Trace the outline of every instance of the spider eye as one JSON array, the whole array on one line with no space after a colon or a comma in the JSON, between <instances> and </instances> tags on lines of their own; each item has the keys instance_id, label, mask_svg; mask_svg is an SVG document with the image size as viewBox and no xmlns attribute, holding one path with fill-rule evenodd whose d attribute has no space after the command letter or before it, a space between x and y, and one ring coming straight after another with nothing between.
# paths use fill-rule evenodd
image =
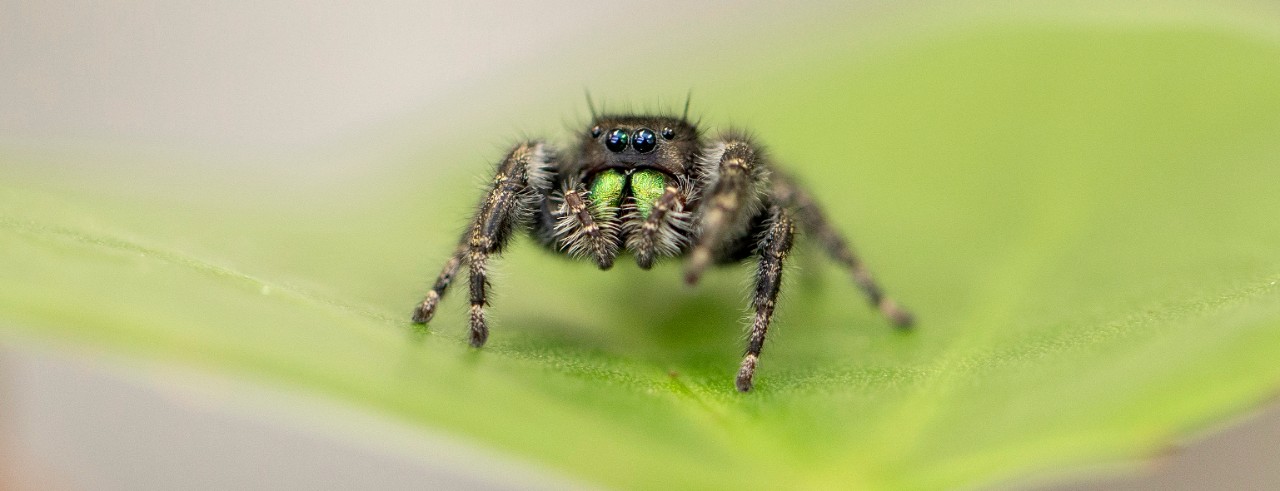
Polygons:
<instances>
[{"instance_id":1,"label":"spider eye","mask_svg":"<svg viewBox=\"0 0 1280 491\"><path fill-rule=\"evenodd\" d=\"M656 146L656 136L653 131L646 128L642 128L635 133L633 145L636 150L641 153L646 153L652 151Z\"/></svg>"},{"instance_id":2,"label":"spider eye","mask_svg":"<svg viewBox=\"0 0 1280 491\"><path fill-rule=\"evenodd\" d=\"M622 152L627 146L630 140L630 136L626 131L619 129L611 130L606 137L605 146L611 151L615 153Z\"/></svg>"},{"instance_id":3,"label":"spider eye","mask_svg":"<svg viewBox=\"0 0 1280 491\"><path fill-rule=\"evenodd\" d=\"M669 140L673 139L676 133L671 128L667 127L663 128L661 133L663 138Z\"/></svg>"},{"instance_id":4,"label":"spider eye","mask_svg":"<svg viewBox=\"0 0 1280 491\"><path fill-rule=\"evenodd\" d=\"M597 125L598 126L593 126L590 131L592 137L594 138L599 137L602 133L602 129Z\"/></svg>"}]
</instances>

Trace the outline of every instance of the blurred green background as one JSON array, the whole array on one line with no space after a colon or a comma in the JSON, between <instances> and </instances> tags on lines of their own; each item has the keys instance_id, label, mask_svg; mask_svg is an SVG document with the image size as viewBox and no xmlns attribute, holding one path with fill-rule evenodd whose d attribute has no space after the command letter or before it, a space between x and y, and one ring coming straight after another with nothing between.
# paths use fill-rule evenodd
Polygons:
<instances>
[{"instance_id":1,"label":"blurred green background","mask_svg":"<svg viewBox=\"0 0 1280 491\"><path fill-rule=\"evenodd\" d=\"M61 85L37 82L68 72L40 64L40 43L6 52L19 69L7 82L40 97L11 101L0 142L0 331L7 343L109 353L347 401L381 417L430 428L523 458L587 483L626 488L830 487L920 489L977 486L1153 454L1188 434L1261 404L1280 389L1280 192L1280 10L1267 3L820 4L800 9L758 4L632 6L551 4L526 16L498 7L426 7L423 31L437 41L363 67L342 61L376 59L385 46L352 27L351 52L306 48L318 60L272 59L290 51L250 50L242 67L232 45L209 48L233 69L210 79L203 65L152 99L120 80L81 85L84 116ZM531 135L562 139L586 121L585 87L608 109L676 111L689 90L704 128L749 127L826 207L891 293L918 313L919 329L896 333L871 311L842 273L809 244L797 251L752 394L737 394L731 385L742 348L748 266L716 270L697 289L682 288L676 262L643 272L625 260L609 272L546 254L523 239L498 260L491 341L480 353L465 347L465 303L451 294L427 332L406 322L466 222L490 166L509 143ZM339 74L368 68L373 74L321 89L300 84L312 63ZM401 67L424 88L384 79ZM309 39L258 34L296 48ZM378 108L381 92L409 107ZM125 90L108 104L94 97ZM342 107L365 108L345 120Z\"/></svg>"}]
</instances>

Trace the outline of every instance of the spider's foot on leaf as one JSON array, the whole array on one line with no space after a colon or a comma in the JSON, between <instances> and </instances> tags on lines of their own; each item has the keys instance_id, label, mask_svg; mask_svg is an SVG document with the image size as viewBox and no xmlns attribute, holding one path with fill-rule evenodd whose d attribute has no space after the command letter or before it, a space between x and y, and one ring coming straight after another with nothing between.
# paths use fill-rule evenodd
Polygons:
<instances>
[{"instance_id":1,"label":"spider's foot on leaf","mask_svg":"<svg viewBox=\"0 0 1280 491\"><path fill-rule=\"evenodd\" d=\"M894 326L904 330L913 327L915 320L912 314L891 299L886 297L881 300L878 307L882 314L892 322Z\"/></svg>"},{"instance_id":2,"label":"spider's foot on leaf","mask_svg":"<svg viewBox=\"0 0 1280 491\"><path fill-rule=\"evenodd\" d=\"M425 324L431 320L434 315L435 310L439 300L439 295L434 291L430 291L424 300L417 305L412 314L412 321L416 324Z\"/></svg>"},{"instance_id":3,"label":"spider's foot on leaf","mask_svg":"<svg viewBox=\"0 0 1280 491\"><path fill-rule=\"evenodd\" d=\"M737 376L735 385L738 391L743 392L749 392L753 386L753 379L758 357L753 354L748 354L744 359Z\"/></svg>"},{"instance_id":4,"label":"spider's foot on leaf","mask_svg":"<svg viewBox=\"0 0 1280 491\"><path fill-rule=\"evenodd\" d=\"M483 309L481 305L472 305L470 315L470 345L475 348L481 348L487 340L489 332L485 322Z\"/></svg>"}]
</instances>

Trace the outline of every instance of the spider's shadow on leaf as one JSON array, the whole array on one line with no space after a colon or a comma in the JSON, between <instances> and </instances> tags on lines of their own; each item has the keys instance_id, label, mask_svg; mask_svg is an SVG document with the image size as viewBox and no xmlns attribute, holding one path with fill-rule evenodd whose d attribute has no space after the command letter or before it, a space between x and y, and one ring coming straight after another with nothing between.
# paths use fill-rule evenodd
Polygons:
<instances>
[{"instance_id":1,"label":"spider's shadow on leaf","mask_svg":"<svg viewBox=\"0 0 1280 491\"><path fill-rule=\"evenodd\" d=\"M621 265L603 276L554 287L554 295L566 295L574 299L564 308L541 307L504 311L492 331L501 335L491 338L492 350L535 359L569 359L611 365L611 360L652 367L658 372L672 372L715 380L730 379L742 357L750 319L749 296L752 265L738 265L719 268L705 284L690 288L679 283L679 263L672 263L648 272ZM855 289L837 284L839 279L823 273L824 257L798 261L778 317L783 322L769 340L781 344L799 344L765 355L773 371L799 360L806 371L813 368L812 360L846 360L841 353L861 336L888 336L895 333L880 331L880 320L870 311L863 312L861 296L850 302L839 300L843 294L860 295ZM844 314L865 319L866 329L850 329ZM841 347L821 340L838 335ZM576 275L579 271L555 271L548 274ZM554 265L559 268L574 268L563 263ZM831 369L849 369L843 363ZM547 358L546 353L557 353L557 357ZM843 307L824 305L834 302Z\"/></svg>"},{"instance_id":2,"label":"spider's shadow on leaf","mask_svg":"<svg viewBox=\"0 0 1280 491\"><path fill-rule=\"evenodd\" d=\"M590 306L597 312L588 322L571 314L559 315L555 312L542 312L519 320L520 332L504 343L505 348L521 352L549 351L574 352L589 357L599 356L627 359L638 363L659 365L664 369L685 371L702 367L721 367L728 360L736 360L742 348L742 300L730 292L716 291L683 292L665 289L644 296L657 303L615 296Z\"/></svg>"}]
</instances>

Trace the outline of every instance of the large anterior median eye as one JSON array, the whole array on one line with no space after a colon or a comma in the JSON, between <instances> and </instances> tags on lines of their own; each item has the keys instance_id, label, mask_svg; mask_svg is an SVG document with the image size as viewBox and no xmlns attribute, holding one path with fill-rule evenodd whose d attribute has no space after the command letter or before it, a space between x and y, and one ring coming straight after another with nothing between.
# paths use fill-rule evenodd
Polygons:
<instances>
[{"instance_id":1,"label":"large anterior median eye","mask_svg":"<svg viewBox=\"0 0 1280 491\"><path fill-rule=\"evenodd\" d=\"M661 197L665 190L666 184L666 178L661 172L651 169L646 169L635 172L631 177L631 194L635 197L636 208L643 218L648 218L656 201Z\"/></svg>"},{"instance_id":2,"label":"large anterior median eye","mask_svg":"<svg viewBox=\"0 0 1280 491\"><path fill-rule=\"evenodd\" d=\"M643 128L635 132L634 137L633 145L636 150L641 153L646 153L652 151L656 146L656 136L654 132L646 128Z\"/></svg>"},{"instance_id":3,"label":"large anterior median eye","mask_svg":"<svg viewBox=\"0 0 1280 491\"><path fill-rule=\"evenodd\" d=\"M606 147L611 151L615 153L622 152L627 146L629 142L629 135L626 131L619 129L612 130L606 135L605 142Z\"/></svg>"},{"instance_id":4,"label":"large anterior median eye","mask_svg":"<svg viewBox=\"0 0 1280 491\"><path fill-rule=\"evenodd\" d=\"M626 182L626 176L614 169L608 169L595 175L591 184L590 197L593 215L600 215L605 213L610 209L617 209L621 204L623 190Z\"/></svg>"}]
</instances>

